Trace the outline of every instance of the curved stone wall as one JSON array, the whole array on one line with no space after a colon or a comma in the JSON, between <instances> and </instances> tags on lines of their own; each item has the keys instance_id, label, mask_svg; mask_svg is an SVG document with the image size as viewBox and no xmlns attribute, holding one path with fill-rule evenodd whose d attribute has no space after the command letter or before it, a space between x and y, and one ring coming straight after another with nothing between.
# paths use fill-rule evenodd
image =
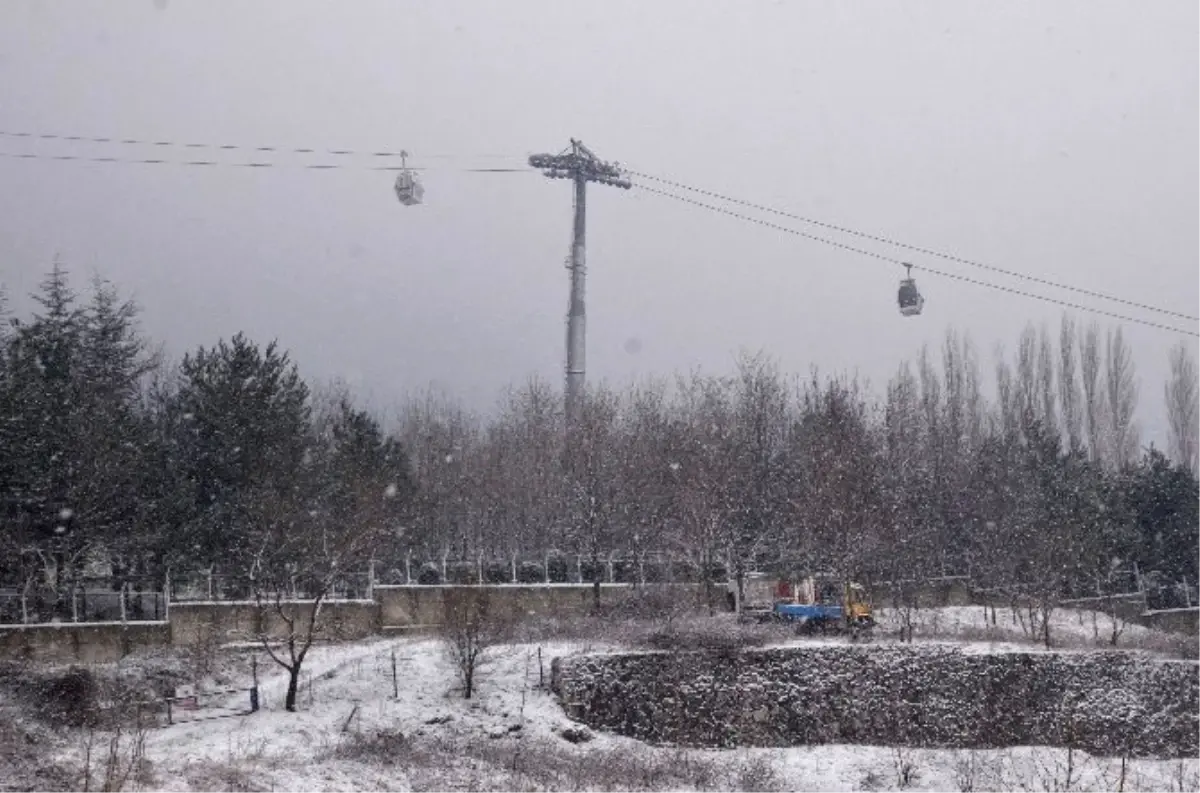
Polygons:
<instances>
[{"instance_id":1,"label":"curved stone wall","mask_svg":"<svg viewBox=\"0 0 1200 793\"><path fill-rule=\"evenodd\" d=\"M652 742L698 747L785 746L832 743L939 748L995 748L1024 745L1072 746L1096 755L1177 758L1198 755L1198 664L1193 661L1163 661L1124 652L1060 653L1025 652L973 653L945 645L835 645L726 652L642 653L569 657L554 660L552 683L569 715L592 727Z\"/></svg>"}]
</instances>

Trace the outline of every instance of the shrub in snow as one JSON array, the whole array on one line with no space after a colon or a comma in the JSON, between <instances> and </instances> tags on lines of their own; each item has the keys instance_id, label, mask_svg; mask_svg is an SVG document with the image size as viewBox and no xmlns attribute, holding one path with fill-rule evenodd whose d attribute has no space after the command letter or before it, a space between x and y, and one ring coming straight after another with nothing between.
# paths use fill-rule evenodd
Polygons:
<instances>
[{"instance_id":1,"label":"shrub in snow","mask_svg":"<svg viewBox=\"0 0 1200 793\"><path fill-rule=\"evenodd\" d=\"M46 722L74 727L93 726L98 722L98 698L99 687L95 678L89 669L82 667L72 667L62 673L48 676L35 682L33 686L33 695L38 715Z\"/></svg>"},{"instance_id":2,"label":"shrub in snow","mask_svg":"<svg viewBox=\"0 0 1200 793\"><path fill-rule=\"evenodd\" d=\"M547 562L547 569L548 577L551 583L565 583L570 582L572 573L571 567L567 560L561 556L549 556Z\"/></svg>"},{"instance_id":3,"label":"shrub in snow","mask_svg":"<svg viewBox=\"0 0 1200 793\"><path fill-rule=\"evenodd\" d=\"M762 646L767 643L768 633L764 631L755 631L752 627L731 623L714 623L710 621L683 621L671 624L650 634L647 638L647 645L659 650L688 651L703 650L721 654L735 654L746 648Z\"/></svg>"},{"instance_id":4,"label":"shrub in snow","mask_svg":"<svg viewBox=\"0 0 1200 793\"><path fill-rule=\"evenodd\" d=\"M775 768L767 757L758 756L746 761L737 772L735 789L743 791L768 791L788 789L781 784Z\"/></svg>"},{"instance_id":5,"label":"shrub in snow","mask_svg":"<svg viewBox=\"0 0 1200 793\"><path fill-rule=\"evenodd\" d=\"M409 740L400 730L381 728L370 732L354 732L344 733L341 739L331 753L334 758L387 765L392 765L403 760L408 756L410 748Z\"/></svg>"},{"instance_id":6,"label":"shrub in snow","mask_svg":"<svg viewBox=\"0 0 1200 793\"><path fill-rule=\"evenodd\" d=\"M582 727L573 727L569 726L563 728L560 732L561 737L571 743L577 744L588 742L594 737L590 731Z\"/></svg>"},{"instance_id":7,"label":"shrub in snow","mask_svg":"<svg viewBox=\"0 0 1200 793\"><path fill-rule=\"evenodd\" d=\"M432 563L425 563L420 569L417 578L417 583L423 585L437 585L443 583L440 568Z\"/></svg>"},{"instance_id":8,"label":"shrub in snow","mask_svg":"<svg viewBox=\"0 0 1200 793\"><path fill-rule=\"evenodd\" d=\"M520 564L518 568L517 576L520 583L529 584L539 584L545 582L545 570L542 564L527 561Z\"/></svg>"},{"instance_id":9,"label":"shrub in snow","mask_svg":"<svg viewBox=\"0 0 1200 793\"><path fill-rule=\"evenodd\" d=\"M55 748L49 736L41 735L10 719L6 715L0 715L0 790L70 791L79 788L78 774L63 762L55 757Z\"/></svg>"}]
</instances>

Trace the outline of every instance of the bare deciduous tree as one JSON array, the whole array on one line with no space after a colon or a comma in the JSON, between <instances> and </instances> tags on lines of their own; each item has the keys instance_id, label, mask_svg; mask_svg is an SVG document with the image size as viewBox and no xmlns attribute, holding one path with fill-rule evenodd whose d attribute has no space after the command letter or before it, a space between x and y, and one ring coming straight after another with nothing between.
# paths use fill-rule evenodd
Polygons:
<instances>
[{"instance_id":1,"label":"bare deciduous tree","mask_svg":"<svg viewBox=\"0 0 1200 793\"><path fill-rule=\"evenodd\" d=\"M1134 416L1138 400L1138 388L1132 355L1120 327L1107 333L1105 352L1105 384L1108 406L1110 454L1112 466L1120 468L1128 465L1137 451L1138 437Z\"/></svg>"},{"instance_id":2,"label":"bare deciduous tree","mask_svg":"<svg viewBox=\"0 0 1200 793\"><path fill-rule=\"evenodd\" d=\"M731 438L733 434L733 411L728 380L706 377L694 373L690 378L679 383L681 399L676 411L675 421L681 449L674 472L678 481L674 510L680 525L680 542L692 556L699 559L704 573L706 604L712 605L712 565L726 550L722 545L726 523L732 513L729 475Z\"/></svg>"},{"instance_id":3,"label":"bare deciduous tree","mask_svg":"<svg viewBox=\"0 0 1200 793\"><path fill-rule=\"evenodd\" d=\"M888 385L883 434L885 461L881 478L883 494L880 528L881 542L873 567L890 581L891 607L895 609L901 624L901 641L911 641L916 603L914 584L929 573L934 540L918 511L925 494L919 484L927 472L929 459L924 441L924 417L920 404L919 388L908 362L904 362Z\"/></svg>"},{"instance_id":4,"label":"bare deciduous tree","mask_svg":"<svg viewBox=\"0 0 1200 793\"><path fill-rule=\"evenodd\" d=\"M1104 442L1107 429L1107 403L1105 397L1105 389L1101 386L1100 379L1102 364L1098 325L1093 322L1087 328L1079 341L1080 349L1080 368L1083 399L1083 417L1086 423L1085 429L1090 457L1095 462L1104 461L1106 451Z\"/></svg>"},{"instance_id":5,"label":"bare deciduous tree","mask_svg":"<svg viewBox=\"0 0 1200 793\"><path fill-rule=\"evenodd\" d=\"M1038 337L1037 384L1040 400L1038 415L1048 431L1054 432L1058 431L1057 421L1058 417L1055 382L1055 358L1052 341L1047 329L1044 324L1040 330Z\"/></svg>"},{"instance_id":6,"label":"bare deciduous tree","mask_svg":"<svg viewBox=\"0 0 1200 793\"><path fill-rule=\"evenodd\" d=\"M614 511L617 505L618 463L621 450L616 425L620 409L617 397L610 389L603 388L588 388L581 405L578 423L568 440L566 452L567 504L568 523L577 553L589 559L595 609L600 607L601 582L604 577L603 556L614 548Z\"/></svg>"},{"instance_id":7,"label":"bare deciduous tree","mask_svg":"<svg viewBox=\"0 0 1200 793\"><path fill-rule=\"evenodd\" d=\"M461 560L478 554L474 543L478 528L474 520L476 506L469 497L472 475L471 464L479 442L479 421L445 394L429 391L408 401L402 409L400 418L402 442L410 451L416 488L411 541L422 549L427 558L445 559L452 554ZM444 578L447 572L443 566L439 574Z\"/></svg>"},{"instance_id":8,"label":"bare deciduous tree","mask_svg":"<svg viewBox=\"0 0 1200 793\"><path fill-rule=\"evenodd\" d=\"M762 353L755 355L743 354L738 361L738 377L734 387L735 401L731 467L727 474L732 485L733 497L729 504L733 511L727 524L727 543L739 592L743 591L744 574L759 552L776 543L781 529L780 510L783 470L779 462L785 434L788 394L776 363Z\"/></svg>"},{"instance_id":9,"label":"bare deciduous tree","mask_svg":"<svg viewBox=\"0 0 1200 793\"><path fill-rule=\"evenodd\" d=\"M349 515L324 516L306 500L297 499L292 493L262 492L254 502L252 538L255 550L249 566L250 585L259 615L257 637L270 657L290 675L284 706L289 711L295 711L301 667L310 649L324 628L320 615L344 572L365 570L389 533L388 508L397 495L395 488L372 481L352 482L354 505ZM295 597L298 585L303 585L304 600Z\"/></svg>"},{"instance_id":10,"label":"bare deciduous tree","mask_svg":"<svg viewBox=\"0 0 1200 793\"><path fill-rule=\"evenodd\" d=\"M1196 358L1185 343L1181 341L1170 351L1170 377L1164 389L1169 427L1169 444L1171 456L1176 462L1194 473L1198 471L1198 450L1200 446L1198 419L1198 376Z\"/></svg>"},{"instance_id":11,"label":"bare deciduous tree","mask_svg":"<svg viewBox=\"0 0 1200 793\"><path fill-rule=\"evenodd\" d=\"M489 658L489 651L511 637L513 620L510 615L502 613L492 605L487 588L462 587L445 589L443 593L443 618L439 630L442 641L460 679L464 698L469 700L475 693L481 672Z\"/></svg>"},{"instance_id":12,"label":"bare deciduous tree","mask_svg":"<svg viewBox=\"0 0 1200 793\"><path fill-rule=\"evenodd\" d=\"M992 431L1006 437L1013 437L1019 431L1021 411L1013 372L1006 359L1002 345L997 345L995 352L995 365L997 389L997 400L994 423Z\"/></svg>"},{"instance_id":13,"label":"bare deciduous tree","mask_svg":"<svg viewBox=\"0 0 1200 793\"><path fill-rule=\"evenodd\" d=\"M1023 425L1033 418L1040 418L1042 413L1039 384L1037 359L1038 355L1038 339L1037 332L1032 324L1028 324L1023 330L1018 341L1016 367L1016 390L1022 423Z\"/></svg>"},{"instance_id":14,"label":"bare deciduous tree","mask_svg":"<svg viewBox=\"0 0 1200 793\"><path fill-rule=\"evenodd\" d=\"M1058 379L1063 431L1067 449L1074 451L1082 448L1082 417L1076 368L1076 335L1074 319L1064 313L1060 327Z\"/></svg>"}]
</instances>

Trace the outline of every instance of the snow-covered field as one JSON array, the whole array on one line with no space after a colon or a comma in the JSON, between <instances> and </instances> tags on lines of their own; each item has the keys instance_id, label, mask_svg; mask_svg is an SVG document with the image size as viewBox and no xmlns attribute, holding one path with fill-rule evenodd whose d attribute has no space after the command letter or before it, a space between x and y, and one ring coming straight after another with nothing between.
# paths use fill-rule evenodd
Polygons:
<instances>
[{"instance_id":1,"label":"snow-covered field","mask_svg":"<svg viewBox=\"0 0 1200 793\"><path fill-rule=\"evenodd\" d=\"M472 701L462 700L453 667L434 638L402 638L314 648L304 667L298 713L283 710L286 675L260 656L261 710L257 714L180 724L149 731L144 742L148 768L140 780L129 779L126 790L684 790L887 790L1117 790L1121 785L1121 762L1039 747L994 751L908 750L855 746L703 751L648 746L629 739L587 731L567 719L552 695L539 686L541 672L548 684L551 658L559 655L620 649L597 642L550 641L497 647ZM1192 761L1132 761L1125 769L1124 790L1196 790L1200 784L1200 764ZM61 733L49 755L65 769L81 768L84 752L83 734ZM221 683L248 685L244 655L237 664L225 659ZM952 623L982 609L942 609L936 618ZM393 697L392 657L394 650L400 696ZM1003 648L975 645L981 652ZM245 694L231 698L240 706Z\"/></svg>"},{"instance_id":2,"label":"snow-covered field","mask_svg":"<svg viewBox=\"0 0 1200 793\"><path fill-rule=\"evenodd\" d=\"M1041 644L1041 634L1031 627L1028 612L999 607L994 609L995 623L991 622L992 610L978 605L913 610L911 618L915 640L945 640L966 641L998 651L1010 645L1026 651L1034 649ZM1113 619L1106 613L1093 611L1058 609L1050 617L1051 644L1057 650L1086 649L1132 649L1170 656L1197 657L1197 638L1154 630L1125 620L1117 620L1115 646L1112 641L1114 630ZM877 609L878 629L881 636L897 633L901 624L901 615L895 609Z\"/></svg>"}]
</instances>

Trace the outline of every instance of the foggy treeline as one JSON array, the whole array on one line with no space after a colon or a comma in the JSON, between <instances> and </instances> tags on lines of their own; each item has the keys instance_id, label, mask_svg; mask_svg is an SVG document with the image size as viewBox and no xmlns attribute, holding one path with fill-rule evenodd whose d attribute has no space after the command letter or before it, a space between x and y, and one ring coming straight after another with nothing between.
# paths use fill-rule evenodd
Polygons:
<instances>
[{"instance_id":1,"label":"foggy treeline","mask_svg":"<svg viewBox=\"0 0 1200 793\"><path fill-rule=\"evenodd\" d=\"M787 375L765 356L743 355L729 375L689 374L621 389L590 387L568 447L559 387L536 379L509 389L493 416L475 416L449 397L432 393L407 401L393 418L358 409L346 388L307 385L284 350L235 335L169 364L138 331L135 307L101 279L77 297L58 266L44 280L32 316L5 319L0 330L0 586L43 586L59 594L101 557L118 576L184 576L211 569L232 576L316 577L314 558L344 573L374 567L381 582L714 579L758 569L829 570L872 581L970 575L977 585L1045 600L1132 589L1134 570L1152 584L1197 583L1197 365L1183 343L1171 350L1171 380L1140 394L1134 358L1120 330L1063 319L1058 327L1027 328L1011 347L985 356L955 331L898 367L881 394L845 374ZM1165 399L1171 436L1167 450L1143 449L1135 416L1143 399Z\"/></svg>"}]
</instances>

